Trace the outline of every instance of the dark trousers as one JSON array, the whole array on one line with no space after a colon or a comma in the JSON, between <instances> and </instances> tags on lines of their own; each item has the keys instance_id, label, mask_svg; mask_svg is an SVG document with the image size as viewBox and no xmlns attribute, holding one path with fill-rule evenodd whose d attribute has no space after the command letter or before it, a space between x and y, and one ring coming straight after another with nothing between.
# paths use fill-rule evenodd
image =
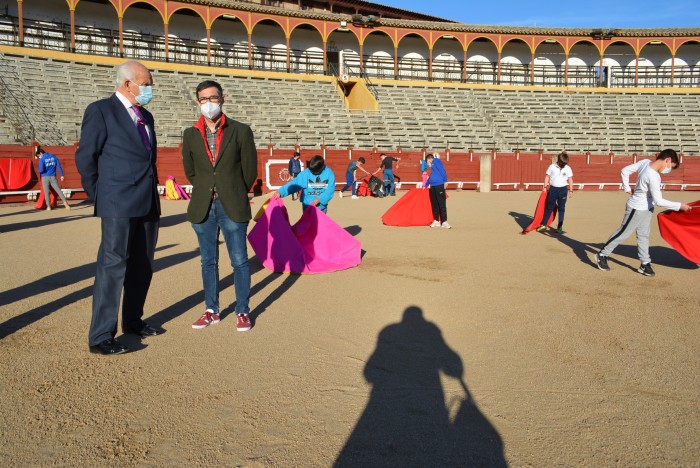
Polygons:
<instances>
[{"instance_id":1,"label":"dark trousers","mask_svg":"<svg viewBox=\"0 0 700 468\"><path fill-rule=\"evenodd\" d=\"M548 193L548 194L544 216L542 222L543 225L547 223L553 211L555 206L557 206L558 214L558 226L562 227L565 214L565 209L568 193L568 186L558 187L550 187Z\"/></svg>"},{"instance_id":2,"label":"dark trousers","mask_svg":"<svg viewBox=\"0 0 700 468\"><path fill-rule=\"evenodd\" d=\"M159 219L157 215L137 218L101 218L102 236L97 258L97 268L93 293L93 303L92 318L89 334L89 345L95 345L116 335L120 301L123 289L122 318L122 328L139 329L143 326L144 305L154 269L154 254L158 235Z\"/></svg>"},{"instance_id":3,"label":"dark trousers","mask_svg":"<svg viewBox=\"0 0 700 468\"><path fill-rule=\"evenodd\" d=\"M439 185L430 187L430 195L432 211L434 220L438 221L443 222L447 221L446 198L446 193L445 189L444 184Z\"/></svg>"}]
</instances>

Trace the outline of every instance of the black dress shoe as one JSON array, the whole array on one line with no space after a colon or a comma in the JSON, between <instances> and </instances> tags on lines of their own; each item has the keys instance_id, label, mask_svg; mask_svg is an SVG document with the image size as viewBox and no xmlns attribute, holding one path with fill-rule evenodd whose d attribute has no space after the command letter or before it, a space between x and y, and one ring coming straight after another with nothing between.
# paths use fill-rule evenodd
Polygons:
<instances>
[{"instance_id":1,"label":"black dress shoe","mask_svg":"<svg viewBox=\"0 0 700 468\"><path fill-rule=\"evenodd\" d=\"M128 352L129 350L127 347L118 341L112 338L104 340L96 345L90 346L90 353L96 353L106 355L111 355L122 354Z\"/></svg>"},{"instance_id":2,"label":"black dress shoe","mask_svg":"<svg viewBox=\"0 0 700 468\"><path fill-rule=\"evenodd\" d=\"M134 334L139 335L142 337L156 336L165 333L163 329L151 327L151 326L145 323L141 329L126 328L122 329L125 334Z\"/></svg>"}]
</instances>

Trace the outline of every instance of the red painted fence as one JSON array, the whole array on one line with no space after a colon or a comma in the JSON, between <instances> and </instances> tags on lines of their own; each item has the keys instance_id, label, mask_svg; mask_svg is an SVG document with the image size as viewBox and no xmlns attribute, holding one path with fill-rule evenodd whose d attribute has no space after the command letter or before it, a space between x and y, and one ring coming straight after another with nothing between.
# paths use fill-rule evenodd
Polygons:
<instances>
[{"instance_id":1,"label":"red painted fence","mask_svg":"<svg viewBox=\"0 0 700 468\"><path fill-rule=\"evenodd\" d=\"M485 154L491 161L491 190L541 190L546 170L555 155L535 153L516 153L493 152ZM620 190L620 168L646 156L626 155L570 154L570 164L574 173L574 185L577 190ZM366 161L365 168L372 173L379 168L381 151L376 150L332 149L322 148L312 149L300 148L304 165L313 155L319 154L326 158L327 165L333 169L338 187L344 185L346 168L350 161L363 156ZM478 189L480 177L480 158L484 153L458 153L446 151L439 153L450 179L449 189ZM252 190L256 193L266 193L288 181L287 163L295 149L283 150L269 147L259 149L259 180ZM663 178L666 190L700 190L700 156L682 156L682 166ZM389 156L402 158L394 168L399 190L415 187L421 180L419 161L424 157L424 152L405 152L398 149L384 152ZM65 179L61 187L74 191L72 198L85 198L74 162L75 146L46 146L45 150L58 155L65 172ZM158 165L160 184L164 184L167 176L173 175L180 185L189 185L183 173L179 148L159 148ZM0 191L0 202L18 202L27 200L27 192L37 192L39 188L39 179L37 175L38 160L33 160L33 175L28 185L11 191L24 193L8 194L8 190ZM32 146L0 145L0 158L33 158Z\"/></svg>"}]
</instances>

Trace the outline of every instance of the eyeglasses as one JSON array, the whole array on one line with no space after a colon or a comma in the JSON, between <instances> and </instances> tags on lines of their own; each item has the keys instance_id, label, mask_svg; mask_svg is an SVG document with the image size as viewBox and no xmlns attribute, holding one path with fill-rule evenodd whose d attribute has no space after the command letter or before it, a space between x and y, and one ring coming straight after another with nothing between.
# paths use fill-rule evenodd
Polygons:
<instances>
[{"instance_id":1,"label":"eyeglasses","mask_svg":"<svg viewBox=\"0 0 700 468\"><path fill-rule=\"evenodd\" d=\"M196 100L201 104L202 104L208 101L213 103L217 103L221 102L221 97L217 95L213 96L205 97L200 97Z\"/></svg>"}]
</instances>

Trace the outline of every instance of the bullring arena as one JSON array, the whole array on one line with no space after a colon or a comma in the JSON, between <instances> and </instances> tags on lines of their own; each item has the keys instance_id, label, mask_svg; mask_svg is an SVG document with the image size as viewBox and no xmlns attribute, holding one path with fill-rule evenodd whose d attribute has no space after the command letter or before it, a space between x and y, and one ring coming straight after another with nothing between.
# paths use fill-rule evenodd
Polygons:
<instances>
[{"instance_id":1,"label":"bullring arena","mask_svg":"<svg viewBox=\"0 0 700 468\"><path fill-rule=\"evenodd\" d=\"M619 169L670 146L682 154L681 168L663 178L666 198L687 203L700 199L699 82L700 30L590 30L470 26L367 2L277 2L277 6L225 1L170 2L12 1L0 22L1 85L0 152L5 187L0 192L0 463L4 466L64 465L87 466L696 466L700 460L700 328L697 266L661 239L656 219L652 223L651 253L657 277L640 276L634 239L627 240L611 258L611 272L599 271L593 257L619 223L627 196L620 191ZM285 165L293 150L324 156L339 182L350 159L365 157L371 170L378 168L380 152L400 157L398 197L333 198L327 213L362 243L362 263L354 268L322 275L286 275L266 271L249 247L252 267L251 332L235 332L232 271L221 255L222 301L227 304L221 324L198 331L190 327L203 308L198 242L185 216L187 201L163 199L155 275L148 295L146 320L167 330L159 337L121 336L132 352L112 358L90 354L86 345L100 228L73 162L84 106L113 92L113 66L135 57L153 70L160 185L170 174L187 189L178 147L180 135L197 117L193 88L204 79L220 80L229 99L225 112L252 126L258 148L259 180L250 195L254 213L288 176ZM380 216L420 181L419 158L438 151L450 177L448 207L452 230L383 226ZM562 148L570 152L575 184L563 235L518 232L530 223L548 163ZM73 210L39 211L33 207L40 188L31 154L37 143L59 156L67 174L62 186ZM292 221L301 216L301 205L285 198ZM12 186L10 162L15 166L24 185Z\"/></svg>"}]
</instances>

